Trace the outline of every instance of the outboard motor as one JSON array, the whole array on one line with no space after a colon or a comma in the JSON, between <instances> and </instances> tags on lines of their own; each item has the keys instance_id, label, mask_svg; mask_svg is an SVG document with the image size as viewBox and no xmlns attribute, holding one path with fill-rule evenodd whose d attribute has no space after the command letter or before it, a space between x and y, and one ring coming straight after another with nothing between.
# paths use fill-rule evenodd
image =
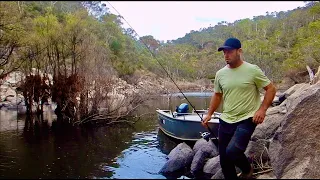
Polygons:
<instances>
[{"instance_id":1,"label":"outboard motor","mask_svg":"<svg viewBox=\"0 0 320 180\"><path fill-rule=\"evenodd\" d=\"M178 107L177 105L176 112L179 113L188 113L189 107L190 106L186 103L184 103L180 104Z\"/></svg>"}]
</instances>

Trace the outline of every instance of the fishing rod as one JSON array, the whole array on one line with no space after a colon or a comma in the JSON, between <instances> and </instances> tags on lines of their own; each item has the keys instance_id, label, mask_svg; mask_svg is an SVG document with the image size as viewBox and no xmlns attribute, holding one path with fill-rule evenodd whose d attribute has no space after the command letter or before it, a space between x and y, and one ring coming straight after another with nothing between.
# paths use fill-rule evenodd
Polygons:
<instances>
[{"instance_id":1,"label":"fishing rod","mask_svg":"<svg viewBox=\"0 0 320 180\"><path fill-rule=\"evenodd\" d=\"M180 92L188 102L195 111L196 113L200 118L203 123L203 119L196 110L195 108L182 91L164 67L158 60L155 56L154 54L145 43L144 41L141 41L146 47L148 49L152 56L160 65L178 89ZM141 40L141 37L139 35L131 25L126 20L109 2L110 1L106 1L120 16L130 27L136 34ZM210 133L213 134L216 139L218 139L214 132L213 132L209 126L208 124L207 127ZM203 138L207 140L208 141L210 134L208 134L204 133Z\"/></svg>"}]
</instances>

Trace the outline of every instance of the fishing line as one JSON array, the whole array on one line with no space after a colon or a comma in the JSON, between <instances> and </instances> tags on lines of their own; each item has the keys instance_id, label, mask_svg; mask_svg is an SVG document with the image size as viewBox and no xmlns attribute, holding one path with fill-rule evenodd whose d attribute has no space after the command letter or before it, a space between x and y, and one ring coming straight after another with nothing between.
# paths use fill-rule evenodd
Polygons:
<instances>
[{"instance_id":1,"label":"fishing line","mask_svg":"<svg viewBox=\"0 0 320 180\"><path fill-rule=\"evenodd\" d=\"M170 75L165 68L155 56L154 54L145 43L145 42L141 40L141 41L146 47L151 54L153 58L157 61L166 73L168 76L172 81L178 89L180 92L188 102L195 111L198 116L200 117L201 121L203 121L202 117L199 114L196 110L195 108L185 95ZM141 38L137 32L136 31L122 15L108 2L110 1L106 1L119 15L129 26L136 34L139 38L140 40ZM210 133L212 133L216 139L218 139L214 132L213 132L209 126L208 124L207 127Z\"/></svg>"}]
</instances>

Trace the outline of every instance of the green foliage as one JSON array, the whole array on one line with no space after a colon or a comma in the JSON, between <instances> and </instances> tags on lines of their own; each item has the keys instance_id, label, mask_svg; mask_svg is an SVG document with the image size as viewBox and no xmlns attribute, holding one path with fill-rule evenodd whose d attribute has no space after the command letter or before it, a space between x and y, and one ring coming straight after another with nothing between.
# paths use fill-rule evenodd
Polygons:
<instances>
[{"instance_id":1,"label":"green foliage","mask_svg":"<svg viewBox=\"0 0 320 180\"><path fill-rule=\"evenodd\" d=\"M115 40L111 43L110 47L113 52L117 55L118 55L122 47L119 41Z\"/></svg>"},{"instance_id":2,"label":"green foliage","mask_svg":"<svg viewBox=\"0 0 320 180\"><path fill-rule=\"evenodd\" d=\"M44 16L39 16L33 20L36 33L40 36L45 37L51 37L57 34L57 30L58 32L60 29L60 25L56 16L52 14L49 14Z\"/></svg>"},{"instance_id":3,"label":"green foliage","mask_svg":"<svg viewBox=\"0 0 320 180\"><path fill-rule=\"evenodd\" d=\"M285 67L286 65L288 71L293 69L298 70L304 69L306 65L313 66L315 67L319 65L320 61L320 28L320 20L312 22L307 26L299 29L298 35L297 38L298 39L296 44L295 45L292 49L289 57L284 63Z\"/></svg>"},{"instance_id":4,"label":"green foliage","mask_svg":"<svg viewBox=\"0 0 320 180\"><path fill-rule=\"evenodd\" d=\"M222 21L213 27L203 28L198 31L192 31L183 37L172 41L172 45L190 44L197 48L196 53L197 55L188 59L190 63L189 66L204 73L194 73L192 78L212 77L219 68L223 66L223 56L217 53L217 49L228 37L236 37L240 39L242 43L242 47L244 51L244 57L246 61L259 65L272 80L276 81L280 81L285 74L290 71L306 71L305 66L307 65L315 67L319 66L320 60L319 53L319 35L320 29L318 19L320 15L320 3L313 1L304 7L285 12L267 12L265 16L257 16L252 19L243 19L230 23Z\"/></svg>"},{"instance_id":5,"label":"green foliage","mask_svg":"<svg viewBox=\"0 0 320 180\"><path fill-rule=\"evenodd\" d=\"M22 60L26 60L23 68L29 69L35 66L48 71L68 74L77 71L85 72L85 68L94 67L93 63L100 62L100 67L110 67L117 71L119 76L131 75L137 68L151 71L162 77L166 76L158 61L162 64L169 73L175 78L193 79L206 78L212 79L217 71L225 65L222 53L216 50L228 37L238 37L242 42L245 60L260 66L266 74L275 81L280 81L286 72L305 70L305 65L316 67L320 62L320 4L316 1L307 2L305 7L285 12L268 12L264 15L256 16L251 19L242 19L232 22L221 21L213 27L204 27L198 31L192 30L183 37L166 43L159 41L149 34L138 39L133 29L125 29L121 27L122 23L121 17L111 13L100 1L30 1L6 2L2 1L0 7L1 29L4 33L0 40L1 47L7 47L14 44L15 56L10 56L11 64L16 64ZM8 65L0 67L5 70L9 69ZM155 54L156 59L150 54L149 49Z\"/></svg>"},{"instance_id":6,"label":"green foliage","mask_svg":"<svg viewBox=\"0 0 320 180\"><path fill-rule=\"evenodd\" d=\"M22 9L23 5L18 2L9 2L1 1L0 4L0 68L1 70L0 75L0 79L4 78L7 74L19 68L23 62L20 51L25 45L27 41L27 28L23 25L27 24L27 20L24 16Z\"/></svg>"}]
</instances>

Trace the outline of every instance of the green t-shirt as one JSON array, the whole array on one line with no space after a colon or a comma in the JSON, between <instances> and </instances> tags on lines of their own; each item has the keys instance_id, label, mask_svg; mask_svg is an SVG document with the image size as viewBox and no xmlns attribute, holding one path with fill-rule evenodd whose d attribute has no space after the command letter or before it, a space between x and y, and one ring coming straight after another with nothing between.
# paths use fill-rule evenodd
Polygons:
<instances>
[{"instance_id":1,"label":"green t-shirt","mask_svg":"<svg viewBox=\"0 0 320 180\"><path fill-rule=\"evenodd\" d=\"M261 102L259 92L260 89L270 84L271 82L257 65L252 64L245 62L236 68L230 68L226 66L218 71L215 78L214 85L214 91L219 93L223 93L223 108L222 115L219 117L223 120L229 123L235 123L248 118L253 117L255 112L260 108Z\"/></svg>"}]
</instances>

